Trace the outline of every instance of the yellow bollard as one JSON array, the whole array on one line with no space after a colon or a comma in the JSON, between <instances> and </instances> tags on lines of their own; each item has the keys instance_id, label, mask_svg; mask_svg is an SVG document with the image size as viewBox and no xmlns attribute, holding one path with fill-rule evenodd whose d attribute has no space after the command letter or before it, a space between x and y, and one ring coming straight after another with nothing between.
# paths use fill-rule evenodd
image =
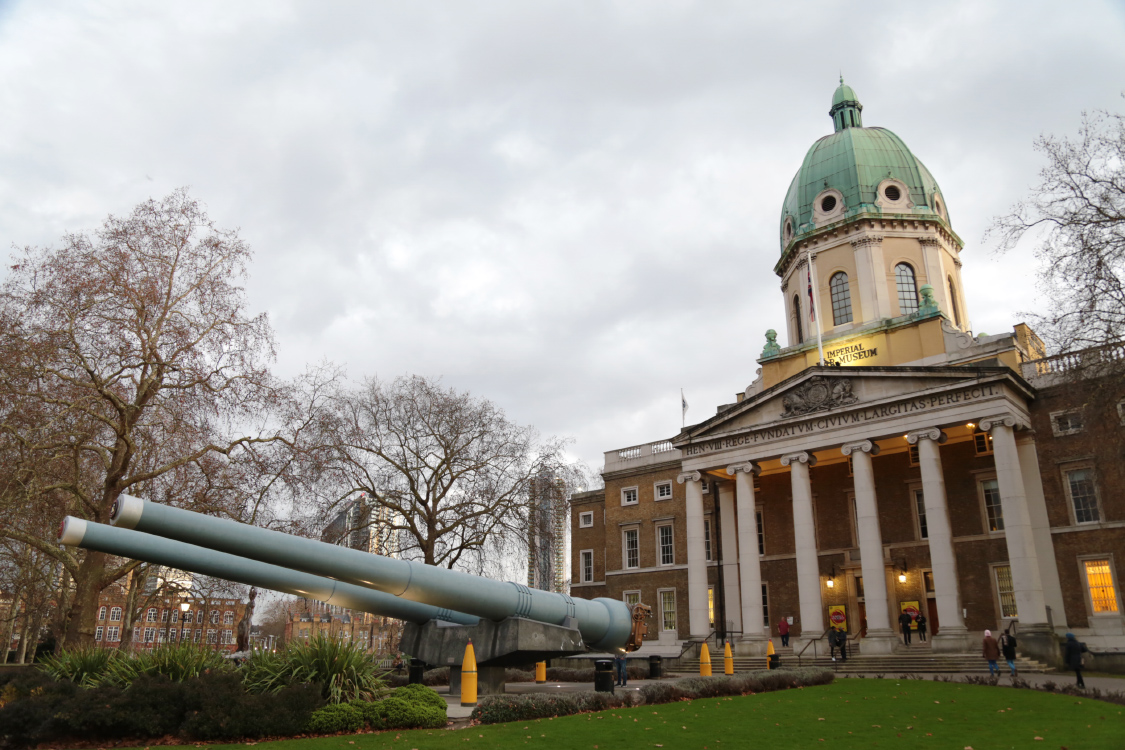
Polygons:
<instances>
[{"instance_id":1,"label":"yellow bollard","mask_svg":"<svg viewBox=\"0 0 1125 750\"><path fill-rule=\"evenodd\" d=\"M725 643L724 656L724 674L729 676L734 674L733 657L729 641Z\"/></svg>"},{"instance_id":2,"label":"yellow bollard","mask_svg":"<svg viewBox=\"0 0 1125 750\"><path fill-rule=\"evenodd\" d=\"M467 707L473 707L477 705L478 674L474 650L470 639L467 645L462 665L461 680L461 705Z\"/></svg>"},{"instance_id":3,"label":"yellow bollard","mask_svg":"<svg viewBox=\"0 0 1125 750\"><path fill-rule=\"evenodd\" d=\"M535 682L538 684L542 684L546 682L546 661L541 662L537 662L535 666Z\"/></svg>"},{"instance_id":4,"label":"yellow bollard","mask_svg":"<svg viewBox=\"0 0 1125 750\"><path fill-rule=\"evenodd\" d=\"M767 670L771 669L772 660L771 658L775 653L774 645L771 638L770 640L769 638L767 648Z\"/></svg>"},{"instance_id":5,"label":"yellow bollard","mask_svg":"<svg viewBox=\"0 0 1125 750\"><path fill-rule=\"evenodd\" d=\"M712 676L712 666L709 652L709 648L706 642L703 642L701 646L700 659L700 676Z\"/></svg>"}]
</instances>

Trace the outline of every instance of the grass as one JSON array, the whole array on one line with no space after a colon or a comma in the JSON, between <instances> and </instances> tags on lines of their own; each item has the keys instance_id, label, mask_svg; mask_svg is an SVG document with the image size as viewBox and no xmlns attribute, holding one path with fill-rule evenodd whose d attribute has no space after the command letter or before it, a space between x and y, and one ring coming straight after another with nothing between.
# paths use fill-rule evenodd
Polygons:
<instances>
[{"instance_id":1,"label":"grass","mask_svg":"<svg viewBox=\"0 0 1125 750\"><path fill-rule=\"evenodd\" d=\"M802 748L849 750L856 748L915 748L993 750L1015 748L1085 750L1119 750L1125 746L1125 707L1088 699L1027 690L909 680L843 679L831 685L741 697L707 699L550 719L463 729L458 731L422 730L341 736L262 743L262 750L449 750L453 748L539 747L548 750L575 748L613 750L660 747L666 750ZM212 746L212 748L242 748L246 745Z\"/></svg>"}]
</instances>

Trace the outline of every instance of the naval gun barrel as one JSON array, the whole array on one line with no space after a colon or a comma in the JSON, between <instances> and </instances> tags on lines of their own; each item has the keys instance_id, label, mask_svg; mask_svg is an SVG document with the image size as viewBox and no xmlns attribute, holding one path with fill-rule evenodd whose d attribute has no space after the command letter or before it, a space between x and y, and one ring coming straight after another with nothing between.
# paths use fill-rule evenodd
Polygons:
<instances>
[{"instance_id":1,"label":"naval gun barrel","mask_svg":"<svg viewBox=\"0 0 1125 750\"><path fill-rule=\"evenodd\" d=\"M517 617L578 629L586 645L601 650L624 648L631 643L632 613L625 603L612 599L573 599L568 595L542 591L511 582L502 582L416 562L381 556L188 511L121 494L112 511L112 525L143 532L381 591L400 598L496 621Z\"/></svg>"},{"instance_id":2,"label":"naval gun barrel","mask_svg":"<svg viewBox=\"0 0 1125 750\"><path fill-rule=\"evenodd\" d=\"M421 624L435 619L465 625L478 625L479 617L441 609L424 603L410 601L367 588L245 558L133 530L118 528L68 516L63 521L59 538L63 544L148 562L321 601L337 606Z\"/></svg>"}]
</instances>

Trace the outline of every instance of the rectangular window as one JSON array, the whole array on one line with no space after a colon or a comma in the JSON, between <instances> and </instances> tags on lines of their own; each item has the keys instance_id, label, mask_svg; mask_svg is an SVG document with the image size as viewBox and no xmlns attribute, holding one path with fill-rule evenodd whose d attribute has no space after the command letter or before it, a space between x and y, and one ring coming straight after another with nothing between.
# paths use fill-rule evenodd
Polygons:
<instances>
[{"instance_id":1,"label":"rectangular window","mask_svg":"<svg viewBox=\"0 0 1125 750\"><path fill-rule=\"evenodd\" d=\"M659 591L661 610L661 622L662 630L667 631L675 631L677 628L676 603L676 592L672 590Z\"/></svg>"},{"instance_id":2,"label":"rectangular window","mask_svg":"<svg viewBox=\"0 0 1125 750\"><path fill-rule=\"evenodd\" d=\"M764 517L762 509L758 508L755 512L756 526L757 532L758 552L760 556L765 556L764 533Z\"/></svg>"},{"instance_id":3,"label":"rectangular window","mask_svg":"<svg viewBox=\"0 0 1125 750\"><path fill-rule=\"evenodd\" d=\"M157 622L157 611L154 607L147 610L146 617L146 622Z\"/></svg>"},{"instance_id":4,"label":"rectangular window","mask_svg":"<svg viewBox=\"0 0 1125 750\"><path fill-rule=\"evenodd\" d=\"M1003 513L997 479L988 479L980 481L980 487L985 508L988 531L993 532L1002 531L1004 527Z\"/></svg>"},{"instance_id":5,"label":"rectangular window","mask_svg":"<svg viewBox=\"0 0 1125 750\"><path fill-rule=\"evenodd\" d=\"M175 624L179 622L179 609L171 609L171 623Z\"/></svg>"},{"instance_id":6,"label":"rectangular window","mask_svg":"<svg viewBox=\"0 0 1125 750\"><path fill-rule=\"evenodd\" d=\"M168 622L169 616L169 610L164 608L161 612L161 622Z\"/></svg>"},{"instance_id":7,"label":"rectangular window","mask_svg":"<svg viewBox=\"0 0 1125 750\"><path fill-rule=\"evenodd\" d=\"M107 642L120 642L120 627L118 626L108 627L107 638Z\"/></svg>"},{"instance_id":8,"label":"rectangular window","mask_svg":"<svg viewBox=\"0 0 1125 750\"><path fill-rule=\"evenodd\" d=\"M144 630L144 643L150 643L154 642L155 637L156 629L152 627L145 627Z\"/></svg>"},{"instance_id":9,"label":"rectangular window","mask_svg":"<svg viewBox=\"0 0 1125 750\"><path fill-rule=\"evenodd\" d=\"M623 593L623 600L625 604L631 608L640 603L641 599L640 591L628 591Z\"/></svg>"},{"instance_id":10,"label":"rectangular window","mask_svg":"<svg viewBox=\"0 0 1125 750\"><path fill-rule=\"evenodd\" d=\"M1116 592L1113 583L1113 577L1109 559L1096 559L1083 561L1093 614L1110 614L1117 613L1119 609Z\"/></svg>"},{"instance_id":11,"label":"rectangular window","mask_svg":"<svg viewBox=\"0 0 1125 750\"><path fill-rule=\"evenodd\" d=\"M105 620L107 612L107 607L103 606L99 608L98 620Z\"/></svg>"},{"instance_id":12,"label":"rectangular window","mask_svg":"<svg viewBox=\"0 0 1125 750\"><path fill-rule=\"evenodd\" d=\"M855 581L855 587L856 595L857 599L862 600L864 599L863 579L862 575L856 575L854 579Z\"/></svg>"},{"instance_id":13,"label":"rectangular window","mask_svg":"<svg viewBox=\"0 0 1125 750\"><path fill-rule=\"evenodd\" d=\"M672 482L668 481L660 482L655 484L655 497L656 501L667 500L672 498Z\"/></svg>"},{"instance_id":14,"label":"rectangular window","mask_svg":"<svg viewBox=\"0 0 1125 750\"><path fill-rule=\"evenodd\" d=\"M1051 413L1051 420L1053 431L1055 436L1063 436L1076 434L1081 432L1083 428L1083 423L1082 412L1079 410Z\"/></svg>"},{"instance_id":15,"label":"rectangular window","mask_svg":"<svg viewBox=\"0 0 1125 750\"><path fill-rule=\"evenodd\" d=\"M157 643L165 643L167 636L167 629L161 627L157 634Z\"/></svg>"},{"instance_id":16,"label":"rectangular window","mask_svg":"<svg viewBox=\"0 0 1125 750\"><path fill-rule=\"evenodd\" d=\"M233 631L229 629L224 629L222 632L221 644L225 645L229 645L233 643Z\"/></svg>"},{"instance_id":17,"label":"rectangular window","mask_svg":"<svg viewBox=\"0 0 1125 750\"><path fill-rule=\"evenodd\" d=\"M168 631L168 638L170 642L175 643L177 640L179 629L173 628Z\"/></svg>"},{"instance_id":18,"label":"rectangular window","mask_svg":"<svg viewBox=\"0 0 1125 750\"><path fill-rule=\"evenodd\" d=\"M196 643L200 643L202 630L197 628L194 632L193 641Z\"/></svg>"},{"instance_id":19,"label":"rectangular window","mask_svg":"<svg viewBox=\"0 0 1125 750\"><path fill-rule=\"evenodd\" d=\"M622 490L622 496L621 505L632 505L638 503L638 487L632 487L630 488L626 488Z\"/></svg>"},{"instance_id":20,"label":"rectangular window","mask_svg":"<svg viewBox=\"0 0 1125 750\"><path fill-rule=\"evenodd\" d=\"M917 444L909 446L908 452L909 458L909 466L919 466L920 463L919 458L919 449Z\"/></svg>"},{"instance_id":21,"label":"rectangular window","mask_svg":"<svg viewBox=\"0 0 1125 750\"><path fill-rule=\"evenodd\" d=\"M585 550L580 553L581 578L582 582L593 582L593 550Z\"/></svg>"},{"instance_id":22,"label":"rectangular window","mask_svg":"<svg viewBox=\"0 0 1125 750\"><path fill-rule=\"evenodd\" d=\"M218 610L210 610L210 624L218 624L220 614Z\"/></svg>"},{"instance_id":23,"label":"rectangular window","mask_svg":"<svg viewBox=\"0 0 1125 750\"><path fill-rule=\"evenodd\" d=\"M715 622L715 611L714 590L714 586L708 586L708 608L709 624L711 628L714 628Z\"/></svg>"},{"instance_id":24,"label":"rectangular window","mask_svg":"<svg viewBox=\"0 0 1125 750\"><path fill-rule=\"evenodd\" d=\"M704 534L705 556L705 560L710 561L714 558L712 557L711 536L711 522L709 518L704 518Z\"/></svg>"},{"instance_id":25,"label":"rectangular window","mask_svg":"<svg viewBox=\"0 0 1125 750\"><path fill-rule=\"evenodd\" d=\"M623 534L625 555L625 568L635 568L639 567L639 533L637 529L626 529Z\"/></svg>"},{"instance_id":26,"label":"rectangular window","mask_svg":"<svg viewBox=\"0 0 1125 750\"><path fill-rule=\"evenodd\" d=\"M761 587L762 591L763 624L764 627L768 628L770 624L768 598L768 585L764 582Z\"/></svg>"},{"instance_id":27,"label":"rectangular window","mask_svg":"<svg viewBox=\"0 0 1125 750\"><path fill-rule=\"evenodd\" d=\"M924 494L922 489L914 489L912 492L918 525L919 539L928 539L928 532Z\"/></svg>"},{"instance_id":28,"label":"rectangular window","mask_svg":"<svg viewBox=\"0 0 1125 750\"><path fill-rule=\"evenodd\" d=\"M228 625L233 624L234 620L234 613L231 611L224 611L223 622Z\"/></svg>"},{"instance_id":29,"label":"rectangular window","mask_svg":"<svg viewBox=\"0 0 1125 750\"><path fill-rule=\"evenodd\" d=\"M594 520L594 515L592 511L590 512L584 512L579 514L579 528L588 528L593 526Z\"/></svg>"},{"instance_id":30,"label":"rectangular window","mask_svg":"<svg viewBox=\"0 0 1125 750\"><path fill-rule=\"evenodd\" d=\"M660 565L674 565L673 529L672 525L664 525L657 528L658 533L660 560Z\"/></svg>"},{"instance_id":31,"label":"rectangular window","mask_svg":"<svg viewBox=\"0 0 1125 750\"><path fill-rule=\"evenodd\" d=\"M1100 521L1100 517L1094 481L1094 473L1092 468L1081 468L1065 472L1067 489L1073 506L1076 523L1095 523Z\"/></svg>"},{"instance_id":32,"label":"rectangular window","mask_svg":"<svg viewBox=\"0 0 1125 750\"><path fill-rule=\"evenodd\" d=\"M924 570L922 574L923 577L924 589L927 594L931 594L935 593L933 574L931 570Z\"/></svg>"},{"instance_id":33,"label":"rectangular window","mask_svg":"<svg viewBox=\"0 0 1125 750\"><path fill-rule=\"evenodd\" d=\"M207 629L207 638L206 642L209 644L216 644L217 632L215 629Z\"/></svg>"},{"instance_id":34,"label":"rectangular window","mask_svg":"<svg viewBox=\"0 0 1125 750\"><path fill-rule=\"evenodd\" d=\"M1017 618L1016 602L1014 594L1014 588L1011 575L1011 569L1009 565L998 565L994 568L1001 613L1001 618Z\"/></svg>"},{"instance_id":35,"label":"rectangular window","mask_svg":"<svg viewBox=\"0 0 1125 750\"><path fill-rule=\"evenodd\" d=\"M104 628L103 626L97 626L95 632L95 641L102 641L103 636Z\"/></svg>"},{"instance_id":36,"label":"rectangular window","mask_svg":"<svg viewBox=\"0 0 1125 750\"><path fill-rule=\"evenodd\" d=\"M974 433L974 447L976 455L987 455L993 453L992 438L991 434L979 430Z\"/></svg>"}]
</instances>

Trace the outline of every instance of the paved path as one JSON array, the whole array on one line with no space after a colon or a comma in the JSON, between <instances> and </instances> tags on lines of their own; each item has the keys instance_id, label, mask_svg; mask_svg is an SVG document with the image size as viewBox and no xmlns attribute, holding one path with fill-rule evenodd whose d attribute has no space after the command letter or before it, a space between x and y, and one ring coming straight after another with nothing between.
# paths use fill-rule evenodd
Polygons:
<instances>
[{"instance_id":1,"label":"paved path","mask_svg":"<svg viewBox=\"0 0 1125 750\"><path fill-rule=\"evenodd\" d=\"M549 682L541 685L534 683L507 683L508 694L561 692L579 692L593 689L592 683L571 683ZM459 695L449 696L447 685L433 688L446 699L448 705L447 714L450 719L466 719L472 714L472 707L461 707ZM1060 684L1074 684L1075 678L1072 672L1065 673L1030 673L1021 676L1034 686L1050 681ZM1083 676L1087 687L1096 687L1105 691L1116 691L1125 692L1125 679L1112 677L1101 677ZM626 688L616 687L615 691L634 691L646 684L657 681L649 680L631 680ZM940 673L940 677L959 682L967 675L982 676L978 673ZM854 677L862 677L868 679L878 679L869 674L851 674L841 671L836 673L837 678ZM932 680L934 675L930 673L916 673L926 680ZM884 679L898 679L898 674L889 673ZM1009 684L1008 678L1002 677L999 685Z\"/></svg>"}]
</instances>

